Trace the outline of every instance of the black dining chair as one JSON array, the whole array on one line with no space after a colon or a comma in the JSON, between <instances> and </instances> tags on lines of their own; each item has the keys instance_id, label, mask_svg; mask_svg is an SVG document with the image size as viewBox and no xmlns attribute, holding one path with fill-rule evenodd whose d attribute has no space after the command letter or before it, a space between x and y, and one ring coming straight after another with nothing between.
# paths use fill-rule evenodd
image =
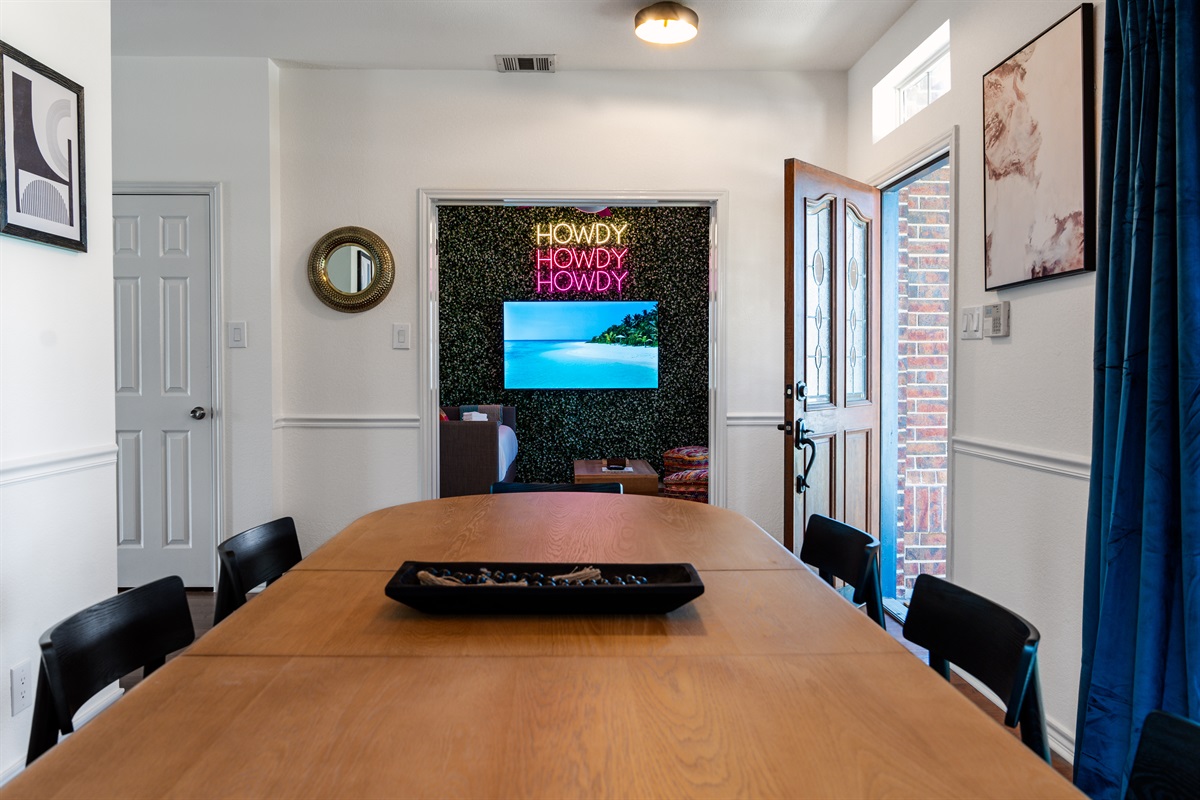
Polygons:
<instances>
[{"instance_id":1,"label":"black dining chair","mask_svg":"<svg viewBox=\"0 0 1200 800\"><path fill-rule=\"evenodd\" d=\"M283 517L240 533L217 546L220 566L214 613L214 625L218 624L228 616L246 603L247 593L260 584L273 582L303 559L293 518Z\"/></svg>"},{"instance_id":2,"label":"black dining chair","mask_svg":"<svg viewBox=\"0 0 1200 800\"><path fill-rule=\"evenodd\" d=\"M141 667L147 676L164 664L168 654L194 642L194 629L183 582L179 576L169 576L122 593L91 606L59 622L40 637L41 657L26 764L30 764L57 744L59 735L73 732L73 717L85 703L106 686Z\"/></svg>"},{"instance_id":3,"label":"black dining chair","mask_svg":"<svg viewBox=\"0 0 1200 800\"><path fill-rule=\"evenodd\" d=\"M1152 711L1146 716L1132 765L1124 800L1180 800L1200 798L1200 723L1162 711Z\"/></svg>"},{"instance_id":4,"label":"black dining chair","mask_svg":"<svg viewBox=\"0 0 1200 800\"><path fill-rule=\"evenodd\" d=\"M812 514L806 526L800 554L800 560L818 569L818 574L832 586L836 577L855 589L851 601L857 605L865 606L868 616L882 627L886 627L883 608L879 558L880 542L874 537L854 527L819 514Z\"/></svg>"},{"instance_id":5,"label":"black dining chair","mask_svg":"<svg viewBox=\"0 0 1200 800\"><path fill-rule=\"evenodd\" d=\"M1037 668L1037 649L1040 638L1038 630L1023 618L988 599L932 575L922 574L916 578L903 628L903 638L929 650L929 665L949 680L949 664L955 664L982 682L1004 701L1006 710L1004 722L1008 727L1020 727L1022 742L1047 762L1051 762Z\"/></svg>"},{"instance_id":6,"label":"black dining chair","mask_svg":"<svg viewBox=\"0 0 1200 800\"><path fill-rule=\"evenodd\" d=\"M575 484L518 483L508 482L494 482L489 489L491 494L535 492L586 492L624 494L623 486L620 482Z\"/></svg>"}]
</instances>

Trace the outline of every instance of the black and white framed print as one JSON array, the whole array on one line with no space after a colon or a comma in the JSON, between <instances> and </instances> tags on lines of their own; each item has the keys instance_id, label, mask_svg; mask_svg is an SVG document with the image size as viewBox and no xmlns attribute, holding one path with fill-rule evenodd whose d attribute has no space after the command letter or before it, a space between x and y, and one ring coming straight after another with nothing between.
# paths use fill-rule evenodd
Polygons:
<instances>
[{"instance_id":1,"label":"black and white framed print","mask_svg":"<svg viewBox=\"0 0 1200 800\"><path fill-rule=\"evenodd\" d=\"M1092 6L1086 2L983 76L985 240L985 290L1095 270L1092 242L1095 220L1094 114Z\"/></svg>"},{"instance_id":2,"label":"black and white framed print","mask_svg":"<svg viewBox=\"0 0 1200 800\"><path fill-rule=\"evenodd\" d=\"M83 87L8 45L0 41L0 97L3 146L0 150L0 233L85 252L87 248L84 149L84 114Z\"/></svg>"}]
</instances>

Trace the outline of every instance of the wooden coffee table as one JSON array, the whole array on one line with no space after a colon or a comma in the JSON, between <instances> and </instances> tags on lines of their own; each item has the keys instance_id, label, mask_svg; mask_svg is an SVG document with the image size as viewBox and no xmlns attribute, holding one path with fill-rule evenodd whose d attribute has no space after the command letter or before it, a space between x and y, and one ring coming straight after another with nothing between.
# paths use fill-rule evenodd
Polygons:
<instances>
[{"instance_id":1,"label":"wooden coffee table","mask_svg":"<svg viewBox=\"0 0 1200 800\"><path fill-rule=\"evenodd\" d=\"M604 468L604 459L595 460L574 460L574 484L588 484L617 482L622 484L625 493L658 496L658 475L646 460L627 459L627 466L633 470L611 471Z\"/></svg>"}]
</instances>

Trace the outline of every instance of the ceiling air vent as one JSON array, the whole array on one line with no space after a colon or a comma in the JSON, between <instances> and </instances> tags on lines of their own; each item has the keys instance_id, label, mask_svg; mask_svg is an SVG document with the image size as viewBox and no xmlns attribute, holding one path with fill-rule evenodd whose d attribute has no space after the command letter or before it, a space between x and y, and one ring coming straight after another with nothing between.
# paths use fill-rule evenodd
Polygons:
<instances>
[{"instance_id":1,"label":"ceiling air vent","mask_svg":"<svg viewBox=\"0 0 1200 800\"><path fill-rule=\"evenodd\" d=\"M556 71L556 56L552 54L523 54L519 55L495 55L497 70L501 72L548 72L552 73Z\"/></svg>"}]
</instances>

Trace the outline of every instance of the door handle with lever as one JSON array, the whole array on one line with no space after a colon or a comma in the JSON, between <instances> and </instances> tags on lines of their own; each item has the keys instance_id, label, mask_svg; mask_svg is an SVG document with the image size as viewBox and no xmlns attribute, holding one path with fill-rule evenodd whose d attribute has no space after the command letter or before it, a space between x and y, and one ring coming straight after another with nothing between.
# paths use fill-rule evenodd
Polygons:
<instances>
[{"instance_id":1,"label":"door handle with lever","mask_svg":"<svg viewBox=\"0 0 1200 800\"><path fill-rule=\"evenodd\" d=\"M815 461L816 453L815 442L807 435L813 431L807 428L802 418L797 418L795 425L796 432L795 446L796 450L808 449L808 454L801 474L796 476L796 493L803 493L809 488L808 477Z\"/></svg>"},{"instance_id":2,"label":"door handle with lever","mask_svg":"<svg viewBox=\"0 0 1200 800\"><path fill-rule=\"evenodd\" d=\"M206 410L202 407L198 406L189 411L189 416L195 420L203 420L206 416Z\"/></svg>"}]
</instances>

